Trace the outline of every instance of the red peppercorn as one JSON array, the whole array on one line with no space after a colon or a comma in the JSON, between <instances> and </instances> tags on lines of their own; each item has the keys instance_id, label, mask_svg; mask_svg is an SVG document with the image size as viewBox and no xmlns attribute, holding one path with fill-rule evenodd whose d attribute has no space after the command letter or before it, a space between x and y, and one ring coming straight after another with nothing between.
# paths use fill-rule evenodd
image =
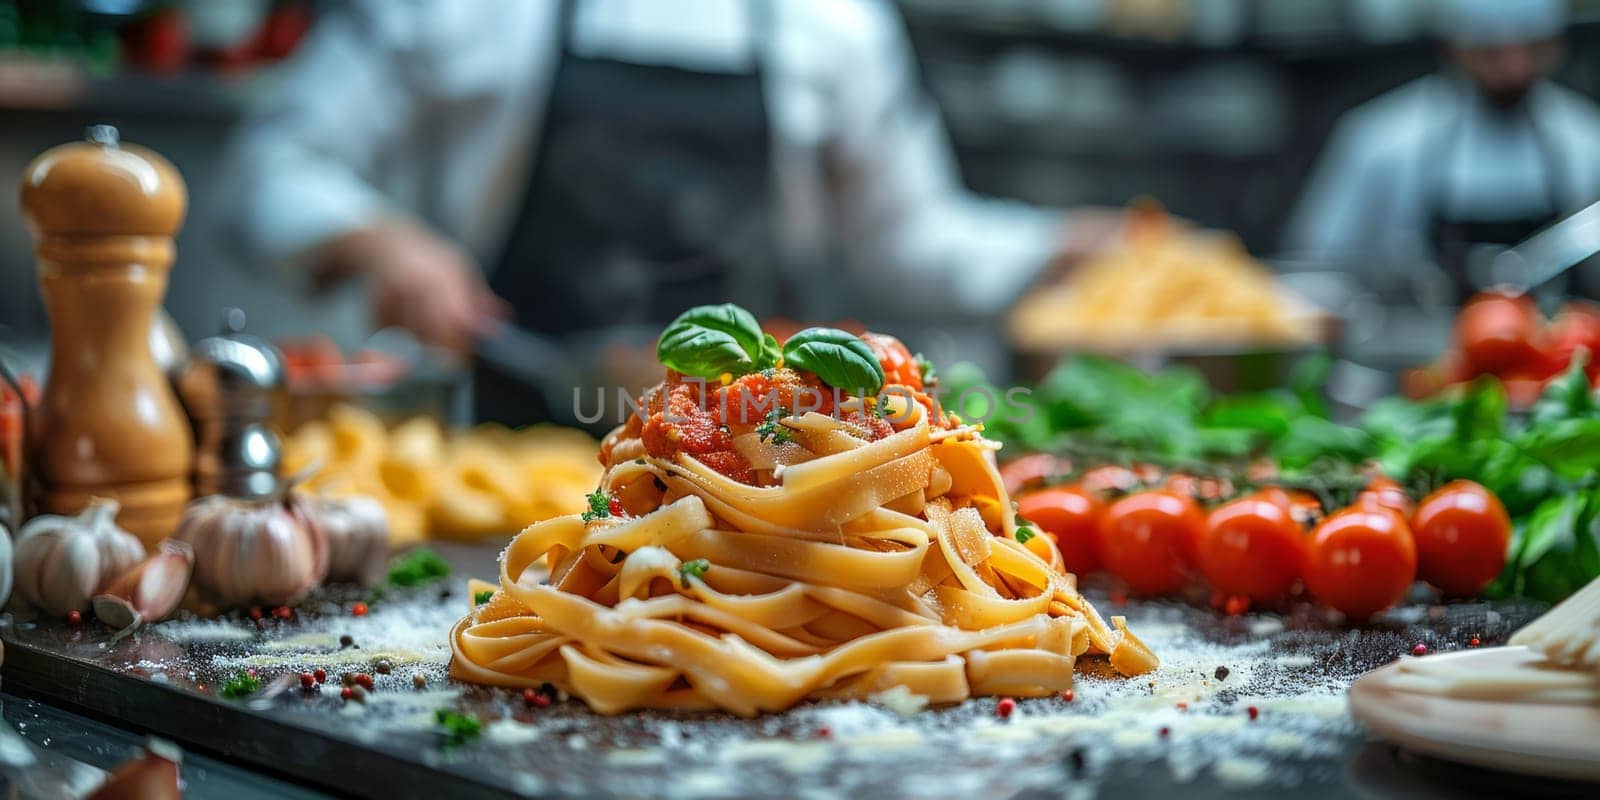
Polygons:
<instances>
[{"instance_id":1,"label":"red peppercorn","mask_svg":"<svg viewBox=\"0 0 1600 800\"><path fill-rule=\"evenodd\" d=\"M312 673L314 678L318 684L326 682L327 674L324 668L316 668Z\"/></svg>"},{"instance_id":2,"label":"red peppercorn","mask_svg":"<svg viewBox=\"0 0 1600 800\"><path fill-rule=\"evenodd\" d=\"M260 607L253 607L249 609L248 615L251 619L258 621L262 619L263 613Z\"/></svg>"},{"instance_id":3,"label":"red peppercorn","mask_svg":"<svg viewBox=\"0 0 1600 800\"><path fill-rule=\"evenodd\" d=\"M1176 708L1180 711L1185 713L1188 709L1188 705L1185 701L1176 703Z\"/></svg>"},{"instance_id":4,"label":"red peppercorn","mask_svg":"<svg viewBox=\"0 0 1600 800\"><path fill-rule=\"evenodd\" d=\"M352 614L357 617L365 616L368 612L368 607L366 603L358 601L352 607Z\"/></svg>"},{"instance_id":5,"label":"red peppercorn","mask_svg":"<svg viewBox=\"0 0 1600 800\"><path fill-rule=\"evenodd\" d=\"M608 500L608 511L611 516L615 516L617 517L624 516L624 511L618 498L613 497Z\"/></svg>"},{"instance_id":6,"label":"red peppercorn","mask_svg":"<svg viewBox=\"0 0 1600 800\"><path fill-rule=\"evenodd\" d=\"M1413 647L1412 652L1413 656L1419 657L1424 656L1428 653L1428 647L1422 643L1418 643Z\"/></svg>"},{"instance_id":7,"label":"red peppercorn","mask_svg":"<svg viewBox=\"0 0 1600 800\"><path fill-rule=\"evenodd\" d=\"M531 705L534 703L537 693L531 688L525 688L522 692L522 697L525 703Z\"/></svg>"},{"instance_id":8,"label":"red peppercorn","mask_svg":"<svg viewBox=\"0 0 1600 800\"><path fill-rule=\"evenodd\" d=\"M293 611L287 606L279 606L273 610L272 614L275 618L287 620L293 616Z\"/></svg>"},{"instance_id":9,"label":"red peppercorn","mask_svg":"<svg viewBox=\"0 0 1600 800\"><path fill-rule=\"evenodd\" d=\"M1246 613L1250 607L1250 601L1249 597L1241 595L1235 595L1227 598L1224 607L1225 614L1232 616L1237 616Z\"/></svg>"},{"instance_id":10,"label":"red peppercorn","mask_svg":"<svg viewBox=\"0 0 1600 800\"><path fill-rule=\"evenodd\" d=\"M1170 727L1164 726L1159 729L1158 733L1161 738L1167 738L1170 734Z\"/></svg>"},{"instance_id":11,"label":"red peppercorn","mask_svg":"<svg viewBox=\"0 0 1600 800\"><path fill-rule=\"evenodd\" d=\"M258 677L258 671L254 668L247 668L246 673L249 677L254 678Z\"/></svg>"},{"instance_id":12,"label":"red peppercorn","mask_svg":"<svg viewBox=\"0 0 1600 800\"><path fill-rule=\"evenodd\" d=\"M341 689L341 698L345 700L350 700L353 695L353 689L350 687L345 687Z\"/></svg>"},{"instance_id":13,"label":"red peppercorn","mask_svg":"<svg viewBox=\"0 0 1600 800\"><path fill-rule=\"evenodd\" d=\"M68 611L65 617L67 623L74 626L81 625L83 620L81 612L75 609Z\"/></svg>"},{"instance_id":14,"label":"red peppercorn","mask_svg":"<svg viewBox=\"0 0 1600 800\"><path fill-rule=\"evenodd\" d=\"M1074 701L1075 697L1075 691L1072 689L1068 689L1061 692L1060 696L1063 701L1070 703Z\"/></svg>"},{"instance_id":15,"label":"red peppercorn","mask_svg":"<svg viewBox=\"0 0 1600 800\"><path fill-rule=\"evenodd\" d=\"M821 738L831 738L831 728L828 726L823 726L818 729L818 736Z\"/></svg>"},{"instance_id":16,"label":"red peppercorn","mask_svg":"<svg viewBox=\"0 0 1600 800\"><path fill-rule=\"evenodd\" d=\"M1249 706L1246 710L1249 719L1253 721L1258 719L1260 712L1258 708L1254 706Z\"/></svg>"},{"instance_id":17,"label":"red peppercorn","mask_svg":"<svg viewBox=\"0 0 1600 800\"><path fill-rule=\"evenodd\" d=\"M1015 711L1017 704L1015 700L1009 697L1003 697L996 703L995 712L997 716L1003 719L1007 718Z\"/></svg>"},{"instance_id":18,"label":"red peppercorn","mask_svg":"<svg viewBox=\"0 0 1600 800\"><path fill-rule=\"evenodd\" d=\"M302 687L308 689L314 686L317 681L312 673L303 673L299 675L299 680Z\"/></svg>"},{"instance_id":19,"label":"red peppercorn","mask_svg":"<svg viewBox=\"0 0 1600 800\"><path fill-rule=\"evenodd\" d=\"M542 692L536 692L531 701L532 705L537 708L548 708L551 704L551 696Z\"/></svg>"},{"instance_id":20,"label":"red peppercorn","mask_svg":"<svg viewBox=\"0 0 1600 800\"><path fill-rule=\"evenodd\" d=\"M370 674L364 673L360 673L355 676L356 684L367 690L371 690L374 684L373 679Z\"/></svg>"},{"instance_id":21,"label":"red peppercorn","mask_svg":"<svg viewBox=\"0 0 1600 800\"><path fill-rule=\"evenodd\" d=\"M1468 641L1468 646L1474 648L1479 647L1481 643L1479 637L1473 637Z\"/></svg>"}]
</instances>

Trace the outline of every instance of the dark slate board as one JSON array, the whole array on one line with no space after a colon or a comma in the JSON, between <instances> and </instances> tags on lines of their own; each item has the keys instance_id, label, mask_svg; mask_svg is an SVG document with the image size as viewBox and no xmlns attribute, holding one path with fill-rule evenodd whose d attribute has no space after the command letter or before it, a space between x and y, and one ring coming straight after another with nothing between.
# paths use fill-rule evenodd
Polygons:
<instances>
[{"instance_id":1,"label":"dark slate board","mask_svg":"<svg viewBox=\"0 0 1600 800\"><path fill-rule=\"evenodd\" d=\"M1515 604L1412 605L1392 612L1373 625L1353 631L1329 624L1315 609L1300 603L1281 615L1224 616L1199 607L1169 603L1112 604L1102 592L1089 592L1105 612L1122 614L1165 658L1160 672L1130 681L1110 675L1103 660L1085 659L1074 699L1024 700L1011 719L998 719L993 698L903 716L878 704L824 702L748 722L720 714L638 714L602 718L573 701L534 709L513 693L449 682L446 629L468 607L463 579L430 587L391 591L362 618L350 615L356 589L332 589L300 605L294 619L253 621L246 616L166 622L108 646L109 632L93 624L14 620L3 627L5 689L174 739L189 748L322 789L356 796L652 796L719 797L972 796L999 797L1215 795L1274 797L1290 787L1303 796L1480 791L1500 780L1522 792L1571 790L1397 755L1367 742L1343 710L1343 691L1356 676L1425 644L1435 651L1499 642L1541 609ZM464 711L486 721L485 735L463 745L450 746L432 718L439 707ZM217 694L224 679L244 668L256 668L264 689L250 700L225 700ZM338 675L346 671L373 672L377 689L365 705L339 699ZM461 549L448 554L475 574L487 574L494 553ZM317 667L328 670L329 684L307 693L295 677ZM375 674L378 658L392 662L392 674ZM427 689L414 689L413 673L425 675Z\"/></svg>"}]
</instances>

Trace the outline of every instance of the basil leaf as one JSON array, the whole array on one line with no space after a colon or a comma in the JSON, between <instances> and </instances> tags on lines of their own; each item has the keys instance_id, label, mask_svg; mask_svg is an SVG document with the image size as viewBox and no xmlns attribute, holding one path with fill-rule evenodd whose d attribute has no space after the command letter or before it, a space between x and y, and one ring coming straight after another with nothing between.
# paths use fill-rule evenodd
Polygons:
<instances>
[{"instance_id":1,"label":"basil leaf","mask_svg":"<svg viewBox=\"0 0 1600 800\"><path fill-rule=\"evenodd\" d=\"M783 345L783 358L786 365L814 373L825 383L839 389L874 395L883 387L885 376L881 365L867 344L858 337L845 331L833 328L813 327L797 333Z\"/></svg>"},{"instance_id":2,"label":"basil leaf","mask_svg":"<svg viewBox=\"0 0 1600 800\"><path fill-rule=\"evenodd\" d=\"M686 375L710 379L726 373L737 376L776 364L778 354L776 342L770 335L764 335L756 318L746 310L734 304L696 306L686 311L669 324L659 339L657 349L658 360L663 366Z\"/></svg>"},{"instance_id":3,"label":"basil leaf","mask_svg":"<svg viewBox=\"0 0 1600 800\"><path fill-rule=\"evenodd\" d=\"M1592 356L1586 351L1579 351L1571 360L1567 369L1558 377L1550 381L1530 411L1530 422L1535 426L1562 420L1591 416L1596 409L1596 403L1585 368Z\"/></svg>"},{"instance_id":4,"label":"basil leaf","mask_svg":"<svg viewBox=\"0 0 1600 800\"><path fill-rule=\"evenodd\" d=\"M1567 419L1532 427L1518 438L1517 445L1529 455L1543 462L1564 479L1577 482L1600 468L1600 418Z\"/></svg>"}]
</instances>

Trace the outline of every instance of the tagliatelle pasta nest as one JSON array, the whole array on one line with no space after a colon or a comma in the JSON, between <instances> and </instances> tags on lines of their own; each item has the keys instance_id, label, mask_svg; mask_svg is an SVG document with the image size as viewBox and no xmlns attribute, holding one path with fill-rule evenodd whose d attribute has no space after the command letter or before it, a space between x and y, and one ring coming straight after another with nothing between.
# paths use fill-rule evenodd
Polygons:
<instances>
[{"instance_id":1,"label":"tagliatelle pasta nest","mask_svg":"<svg viewBox=\"0 0 1600 800\"><path fill-rule=\"evenodd\" d=\"M588 514L553 518L527 527L502 554L499 588L452 629L452 675L462 680L511 687L559 686L605 714L645 708L716 708L747 716L786 709L808 698L865 697L900 685L939 704L979 695L1042 695L1070 688L1077 656L1104 653L1122 674L1140 674L1158 665L1155 656L1115 618L1108 626L1079 593L1052 542L1018 521L994 463L996 448L977 429L920 402L922 386L900 387L920 401L871 412L875 400L840 395L830 408L796 415L719 413L709 398L732 387L694 389L676 372L644 398L648 416L635 418L609 436L601 451L605 472ZM817 384L809 372L770 368L749 378L763 386ZM686 397L700 401L699 411L674 419Z\"/></svg>"}]
</instances>

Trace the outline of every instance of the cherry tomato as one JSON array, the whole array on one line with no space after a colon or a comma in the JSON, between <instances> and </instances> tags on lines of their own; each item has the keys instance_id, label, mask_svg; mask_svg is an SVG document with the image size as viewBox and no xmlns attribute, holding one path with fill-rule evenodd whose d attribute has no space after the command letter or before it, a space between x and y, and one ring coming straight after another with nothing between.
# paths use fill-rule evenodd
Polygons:
<instances>
[{"instance_id":1,"label":"cherry tomato","mask_svg":"<svg viewBox=\"0 0 1600 800\"><path fill-rule=\"evenodd\" d=\"M1068 572L1081 575L1097 571L1101 566L1101 556L1099 550L1099 528L1105 505L1096 494L1086 491L1079 486L1063 486L1036 491L1021 498L1018 505L1018 513L1024 518L1031 521L1054 540Z\"/></svg>"},{"instance_id":2,"label":"cherry tomato","mask_svg":"<svg viewBox=\"0 0 1600 800\"><path fill-rule=\"evenodd\" d=\"M1256 602L1269 602L1285 596L1302 576L1307 554L1306 533L1292 515L1287 494L1281 490L1271 490L1244 497L1221 506L1210 512L1199 546L1199 560L1203 573L1214 589L1231 596L1242 595Z\"/></svg>"},{"instance_id":3,"label":"cherry tomato","mask_svg":"<svg viewBox=\"0 0 1600 800\"><path fill-rule=\"evenodd\" d=\"M1180 590L1197 565L1198 540L1205 525L1204 516L1193 499L1186 495L1162 490L1135 493L1116 501L1105 512L1101 528L1101 554L1107 569L1127 583L1134 592L1150 595L1168 594Z\"/></svg>"},{"instance_id":4,"label":"cherry tomato","mask_svg":"<svg viewBox=\"0 0 1600 800\"><path fill-rule=\"evenodd\" d=\"M1412 521L1417 553L1419 577L1449 595L1462 596L1475 595L1496 578L1504 567L1511 534L1511 525L1507 512L1499 499L1481 485L1468 481L1453 481L1426 497L1418 507Z\"/></svg>"},{"instance_id":5,"label":"cherry tomato","mask_svg":"<svg viewBox=\"0 0 1600 800\"><path fill-rule=\"evenodd\" d=\"M1142 483L1142 479L1134 471L1119 465L1105 465L1087 470L1081 477L1079 484L1087 491L1099 493L1132 491Z\"/></svg>"},{"instance_id":6,"label":"cherry tomato","mask_svg":"<svg viewBox=\"0 0 1600 800\"><path fill-rule=\"evenodd\" d=\"M1600 377L1600 309L1590 304L1573 302L1563 306L1553 320L1548 332L1546 352L1556 370L1564 369L1578 349L1585 349L1590 353L1586 371L1592 382Z\"/></svg>"},{"instance_id":7,"label":"cherry tomato","mask_svg":"<svg viewBox=\"0 0 1600 800\"><path fill-rule=\"evenodd\" d=\"M1306 586L1319 601L1344 613L1353 620L1363 620L1401 601L1415 579L1417 559L1416 547L1406 523L1398 514L1378 504L1376 498L1368 496L1349 507L1327 517L1313 532L1305 575Z\"/></svg>"},{"instance_id":8,"label":"cherry tomato","mask_svg":"<svg viewBox=\"0 0 1600 800\"><path fill-rule=\"evenodd\" d=\"M880 333L866 332L860 336L878 359L884 371L886 385L896 384L906 386L918 391L922 390L924 386L920 367L904 344L895 337Z\"/></svg>"},{"instance_id":9,"label":"cherry tomato","mask_svg":"<svg viewBox=\"0 0 1600 800\"><path fill-rule=\"evenodd\" d=\"M1371 479L1362 493L1367 495L1371 495L1379 505L1399 513L1403 519L1410 519L1415 508L1414 504L1403 488L1395 481L1385 476L1380 475Z\"/></svg>"},{"instance_id":10,"label":"cherry tomato","mask_svg":"<svg viewBox=\"0 0 1600 800\"><path fill-rule=\"evenodd\" d=\"M1537 345L1540 335L1541 316L1531 297L1492 291L1478 294L1462 309L1456 321L1455 336L1467 364L1477 373L1508 374L1541 361L1541 353Z\"/></svg>"},{"instance_id":11,"label":"cherry tomato","mask_svg":"<svg viewBox=\"0 0 1600 800\"><path fill-rule=\"evenodd\" d=\"M1234 494L1234 486L1226 477L1200 476L1183 473L1170 473L1164 483L1164 487L1172 491L1188 495L1198 500L1207 501L1215 501Z\"/></svg>"},{"instance_id":12,"label":"cherry tomato","mask_svg":"<svg viewBox=\"0 0 1600 800\"><path fill-rule=\"evenodd\" d=\"M1017 495L1025 488L1052 476L1070 471L1070 463L1049 454L1038 453L1028 455L1009 461L1000 467L1001 478L1008 494Z\"/></svg>"}]
</instances>

